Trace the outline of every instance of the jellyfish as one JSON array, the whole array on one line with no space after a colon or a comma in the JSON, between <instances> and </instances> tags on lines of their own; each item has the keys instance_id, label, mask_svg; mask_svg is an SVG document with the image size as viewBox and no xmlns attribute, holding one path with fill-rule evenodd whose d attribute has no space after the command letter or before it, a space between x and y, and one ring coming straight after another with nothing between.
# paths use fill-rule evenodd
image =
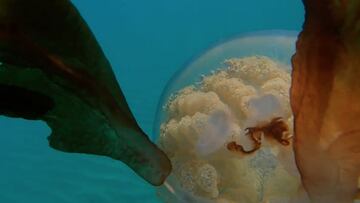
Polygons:
<instances>
[{"instance_id":1,"label":"jellyfish","mask_svg":"<svg viewBox=\"0 0 360 203\"><path fill-rule=\"evenodd\" d=\"M332 0L323 0L317 1L303 0L306 13L305 23L296 43L296 50L285 51L292 64L287 66L281 59L286 43L280 43L275 38L267 43L261 40L264 36L256 38L256 42L261 42L266 53L259 51L256 43L248 44L250 37L240 38L241 44L236 49L236 40L230 41L212 49L192 63L179 74L169 86L164 94L165 99L161 104L158 122L159 145L167 154L175 168L159 192L161 198L166 202L185 202L203 200L207 202L286 202L347 203L359 201L360 149L360 136L358 127L360 110L359 55L359 24L360 2L355 0L342 1ZM202 78L198 77L189 77L193 74L198 76L203 74ZM283 70L291 65L292 71ZM268 45L274 49L267 50ZM217 121L219 115L223 118Z\"/></svg>"},{"instance_id":2,"label":"jellyfish","mask_svg":"<svg viewBox=\"0 0 360 203\"><path fill-rule=\"evenodd\" d=\"M15 0L0 0L0 96L0 114L5 116L35 120L44 120L53 131L48 138L51 147L64 152L93 154L106 156L114 159L123 161L139 175L153 185L160 185L171 170L171 166L167 157L156 145L152 143L136 122L129 108L108 62L95 38L75 7L67 0L35 0L31 1Z\"/></svg>"},{"instance_id":3,"label":"jellyfish","mask_svg":"<svg viewBox=\"0 0 360 203\"><path fill-rule=\"evenodd\" d=\"M163 186L158 189L159 198L166 202L245 202L249 203L264 202L305 202L309 200L302 185L300 175L297 169L293 149L293 132L292 127L293 117L290 106L289 93L291 82L291 57L295 50L296 32L286 31L265 31L242 35L220 43L206 51L199 57L179 71L171 80L164 92L158 110L158 117L154 127L155 133L159 134L158 141L160 148L167 154L173 166L173 170Z\"/></svg>"}]
</instances>

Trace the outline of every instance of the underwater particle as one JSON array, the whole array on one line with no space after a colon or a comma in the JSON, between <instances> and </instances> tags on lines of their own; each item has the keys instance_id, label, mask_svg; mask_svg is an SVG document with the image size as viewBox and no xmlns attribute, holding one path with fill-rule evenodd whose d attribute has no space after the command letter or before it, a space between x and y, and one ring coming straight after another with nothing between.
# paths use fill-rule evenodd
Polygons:
<instances>
[{"instance_id":1,"label":"underwater particle","mask_svg":"<svg viewBox=\"0 0 360 203\"><path fill-rule=\"evenodd\" d=\"M175 77L173 84L174 89L164 101L162 110L163 118L160 123L161 129L159 140L160 148L170 155L174 170L166 181L170 190L160 186L158 194L162 199L169 198L174 202L183 202L184 198L189 202L196 202L200 200L208 203L219 202L244 202L253 203L279 200L284 199L291 201L297 199L302 187L296 167L292 149L292 128L290 123L292 119L292 114L288 113L289 105L290 72L286 65L267 56L250 56L225 58L210 71L190 83L177 87L175 82L183 82ZM199 73L202 66L193 66L195 73ZM192 69L186 69L185 74L188 78ZM289 185L284 190L284 184ZM253 153L246 153L249 149ZM220 65L225 63L225 67ZM183 78L180 73L179 78Z\"/></svg>"},{"instance_id":2,"label":"underwater particle","mask_svg":"<svg viewBox=\"0 0 360 203\"><path fill-rule=\"evenodd\" d=\"M105 156L122 161L148 182L154 185L161 185L171 170L170 160L156 145L152 143L136 122L129 108L119 85L112 71L109 63L92 33L76 9L69 0L34 0L30 1L18 0L0 0L0 59L1 63L0 74L0 95L7 98L2 98L0 104L0 111L1 115L46 121L52 132L48 138L50 147L64 152L93 154Z\"/></svg>"},{"instance_id":3,"label":"underwater particle","mask_svg":"<svg viewBox=\"0 0 360 203\"><path fill-rule=\"evenodd\" d=\"M360 172L360 133L359 128L360 116L360 48L359 44L360 34L359 26L360 20L360 1L356 0L339 1L335 0L323 0L319 1L303 0L306 13L304 26L297 42L297 49L292 61L293 67L291 94L291 106L294 113L295 144L295 154L297 163L305 188L313 202L320 203L348 203L353 202L359 189L357 183Z\"/></svg>"}]
</instances>

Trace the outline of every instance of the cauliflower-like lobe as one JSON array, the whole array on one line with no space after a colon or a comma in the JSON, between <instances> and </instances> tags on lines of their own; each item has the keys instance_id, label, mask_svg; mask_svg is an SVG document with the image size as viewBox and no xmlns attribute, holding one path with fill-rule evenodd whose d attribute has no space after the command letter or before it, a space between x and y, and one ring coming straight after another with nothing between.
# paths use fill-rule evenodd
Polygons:
<instances>
[{"instance_id":1,"label":"cauliflower-like lobe","mask_svg":"<svg viewBox=\"0 0 360 203\"><path fill-rule=\"evenodd\" d=\"M284 116L285 117L290 117L292 113L291 112L289 97L289 93L290 85L289 83L280 78L275 78L266 82L261 86L261 90L263 94L270 94L275 96L281 104Z\"/></svg>"},{"instance_id":2,"label":"cauliflower-like lobe","mask_svg":"<svg viewBox=\"0 0 360 203\"><path fill-rule=\"evenodd\" d=\"M209 164L199 160L195 160L185 161L185 163L181 163L178 159L175 164L178 168L174 170L174 174L179 182L181 187L186 191L192 194L196 194L207 197L212 198L216 198L219 194L218 187L217 189L218 181L218 175L216 170L213 166Z\"/></svg>"},{"instance_id":3,"label":"cauliflower-like lobe","mask_svg":"<svg viewBox=\"0 0 360 203\"><path fill-rule=\"evenodd\" d=\"M205 77L195 86L188 86L176 93L168 102L166 108L168 119L161 125L160 146L170 158L173 164L174 171L168 182L178 190L176 198L180 198L179 202L203 202L204 198L206 203L221 202L241 202L256 203L260 201L276 201L280 199L292 199L288 197L297 193L299 186L299 176L294 161L291 139L288 146L280 145L277 141L267 137L263 139L261 148L256 152L249 154L245 154L240 151L229 151L227 144L233 141L248 150L255 145L245 133L245 129L259 125L270 121L274 118L280 116L289 127L289 133L292 133L292 116L289 103L290 75L280 64L267 57L255 56L238 59L234 58L225 61L227 68L218 70Z\"/></svg>"},{"instance_id":4,"label":"cauliflower-like lobe","mask_svg":"<svg viewBox=\"0 0 360 203\"><path fill-rule=\"evenodd\" d=\"M246 103L248 97L251 96L256 95L256 89L252 86L244 84L239 78L234 78L224 77L228 74L224 74L224 71L221 71L216 74L203 79L202 85L204 91L208 91L215 92L223 102L227 104L238 117L243 118L246 116L246 111L243 110L244 103Z\"/></svg>"},{"instance_id":5,"label":"cauliflower-like lobe","mask_svg":"<svg viewBox=\"0 0 360 203\"><path fill-rule=\"evenodd\" d=\"M199 136L203 131L207 123L209 116L205 114L197 112L192 116L186 116L182 117L179 121L172 119L167 123L163 124L160 137L160 145L165 152L172 157L175 153L187 153L189 154L194 153L196 144L193 140L197 140Z\"/></svg>"},{"instance_id":6,"label":"cauliflower-like lobe","mask_svg":"<svg viewBox=\"0 0 360 203\"><path fill-rule=\"evenodd\" d=\"M177 173L175 174L177 177L179 181L182 188L187 191L192 193L195 191L196 187L196 176L198 165L199 164L194 161L190 161L180 166L180 170L177 170Z\"/></svg>"},{"instance_id":7,"label":"cauliflower-like lobe","mask_svg":"<svg viewBox=\"0 0 360 203\"><path fill-rule=\"evenodd\" d=\"M218 179L218 175L216 170L212 165L208 164L204 164L198 169L198 173L196 181L200 189L207 193L211 198L216 198L219 194L218 187L217 189Z\"/></svg>"},{"instance_id":8,"label":"cauliflower-like lobe","mask_svg":"<svg viewBox=\"0 0 360 203\"><path fill-rule=\"evenodd\" d=\"M185 92L178 94L176 98L172 101L170 103L168 108L170 116L176 118L180 118L184 116L191 116L198 112L207 114L212 112L226 108L226 105L223 103L215 92L203 92L194 90L192 91L189 90Z\"/></svg>"},{"instance_id":9,"label":"cauliflower-like lobe","mask_svg":"<svg viewBox=\"0 0 360 203\"><path fill-rule=\"evenodd\" d=\"M242 79L253 85L258 86L262 85L265 82L271 79L276 78L281 78L286 81L290 82L290 78L289 74L287 74L285 70L279 68L279 64L267 57L263 56L251 56L253 57L240 58L236 58L230 59L225 61L225 63L229 68L229 74Z\"/></svg>"}]
</instances>

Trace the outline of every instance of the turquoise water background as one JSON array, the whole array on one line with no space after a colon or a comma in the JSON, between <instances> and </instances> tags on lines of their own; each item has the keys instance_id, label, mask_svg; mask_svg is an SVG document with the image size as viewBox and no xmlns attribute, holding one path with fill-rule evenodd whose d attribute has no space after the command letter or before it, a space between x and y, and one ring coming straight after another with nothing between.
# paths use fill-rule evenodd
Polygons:
<instances>
[{"instance_id":1,"label":"turquoise water background","mask_svg":"<svg viewBox=\"0 0 360 203\"><path fill-rule=\"evenodd\" d=\"M156 109L162 91L168 81L175 72L193 58L214 44L242 33L273 29L300 30L303 20L304 11L300 0L158 0L112 0L96 1L72 0L90 26L111 63L132 111L140 125L154 140L156 136L152 132ZM127 202L132 203L143 202L147 203L158 202L154 188L139 178L122 163L103 157L79 154L67 154L49 148L46 137L50 134L50 130L43 122L18 119L11 119L0 116L0 133L2 139L0 143L0 203L104 203Z\"/></svg>"}]
</instances>

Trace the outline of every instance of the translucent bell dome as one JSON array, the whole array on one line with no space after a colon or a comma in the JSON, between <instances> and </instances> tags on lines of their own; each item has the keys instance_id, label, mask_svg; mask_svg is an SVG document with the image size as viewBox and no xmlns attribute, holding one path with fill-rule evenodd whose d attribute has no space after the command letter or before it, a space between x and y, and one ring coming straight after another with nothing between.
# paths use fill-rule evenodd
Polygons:
<instances>
[{"instance_id":1,"label":"translucent bell dome","mask_svg":"<svg viewBox=\"0 0 360 203\"><path fill-rule=\"evenodd\" d=\"M173 171L162 187L158 188L158 193L161 200L165 202L287 202L304 201L298 172L294 160L292 145L292 115L289 103L289 91L291 79L291 57L294 53L297 32L285 31L265 31L242 35L218 44L206 51L175 74L164 91L160 102L154 127L154 132L158 137L158 145L169 157L173 166Z\"/></svg>"},{"instance_id":2,"label":"translucent bell dome","mask_svg":"<svg viewBox=\"0 0 360 203\"><path fill-rule=\"evenodd\" d=\"M284 67L289 71L291 67L291 58L295 51L295 43L297 38L298 32L294 31L276 30L272 30L268 31L262 31L243 34L217 44L211 47L203 53L196 57L177 72L174 75L169 81L166 87L163 91L157 110L154 128L154 134L159 135L160 124L167 118L163 108L169 100L170 96L175 94L178 91L187 86L196 84L196 83L200 82L202 76L210 73L224 66L224 61L230 58L240 58L250 56L266 56L285 65Z\"/></svg>"}]
</instances>

